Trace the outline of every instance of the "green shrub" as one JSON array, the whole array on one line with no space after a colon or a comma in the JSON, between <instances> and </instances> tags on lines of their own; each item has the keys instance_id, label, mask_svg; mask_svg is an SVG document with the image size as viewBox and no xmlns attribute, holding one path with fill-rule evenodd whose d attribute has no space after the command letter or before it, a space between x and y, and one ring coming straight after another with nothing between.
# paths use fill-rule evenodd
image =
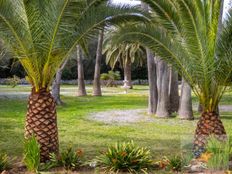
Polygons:
<instances>
[{"instance_id":1,"label":"green shrub","mask_svg":"<svg viewBox=\"0 0 232 174\"><path fill-rule=\"evenodd\" d=\"M115 81L120 79L120 72L118 71L113 72L115 71L108 71L110 72L101 74L101 80L107 81L106 82L105 86L109 87L116 86Z\"/></svg>"},{"instance_id":2,"label":"green shrub","mask_svg":"<svg viewBox=\"0 0 232 174\"><path fill-rule=\"evenodd\" d=\"M106 152L96 158L97 164L99 166L107 172L109 173L112 172L120 172L141 173L147 173L148 169L151 167L152 163L150 152L147 148L140 147L136 145L135 145L132 140L131 142L125 143L117 143L113 146L110 146Z\"/></svg>"},{"instance_id":3,"label":"green shrub","mask_svg":"<svg viewBox=\"0 0 232 174\"><path fill-rule=\"evenodd\" d=\"M11 86L12 86L12 88L16 87L20 82L20 78L15 75L11 78L8 78L7 80L7 84Z\"/></svg>"},{"instance_id":4,"label":"green shrub","mask_svg":"<svg viewBox=\"0 0 232 174\"><path fill-rule=\"evenodd\" d=\"M82 165L82 160L83 154L82 150L80 150L74 151L72 147L70 146L58 156L54 154L51 154L50 157L50 162L49 167L56 167L61 166L63 167L67 170L74 170L78 168Z\"/></svg>"},{"instance_id":5,"label":"green shrub","mask_svg":"<svg viewBox=\"0 0 232 174\"><path fill-rule=\"evenodd\" d=\"M0 172L1 172L9 168L9 157L5 154L0 154Z\"/></svg>"},{"instance_id":6,"label":"green shrub","mask_svg":"<svg viewBox=\"0 0 232 174\"><path fill-rule=\"evenodd\" d=\"M181 171L182 167L183 160L181 156L175 156L173 157L172 157L168 159L168 163L166 167L167 170L177 171Z\"/></svg>"},{"instance_id":7,"label":"green shrub","mask_svg":"<svg viewBox=\"0 0 232 174\"><path fill-rule=\"evenodd\" d=\"M211 156L208 161L207 164L208 168L214 170L221 170L228 169L229 167L229 163L230 157L232 153L232 146L231 139L229 139L225 142L222 142L218 140L214 137L210 137L206 146L206 148L207 152L211 154Z\"/></svg>"},{"instance_id":8,"label":"green shrub","mask_svg":"<svg viewBox=\"0 0 232 174\"><path fill-rule=\"evenodd\" d=\"M36 136L34 136L30 137L31 138L25 140L24 147L24 160L23 160L28 170L34 172L38 172L39 167L40 163L40 146L35 137Z\"/></svg>"}]
</instances>

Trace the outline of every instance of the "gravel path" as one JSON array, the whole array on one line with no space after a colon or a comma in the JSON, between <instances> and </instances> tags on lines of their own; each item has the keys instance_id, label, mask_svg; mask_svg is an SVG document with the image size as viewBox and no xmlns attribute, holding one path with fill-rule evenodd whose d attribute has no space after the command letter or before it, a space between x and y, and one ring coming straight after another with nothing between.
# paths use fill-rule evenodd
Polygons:
<instances>
[{"instance_id":1,"label":"gravel path","mask_svg":"<svg viewBox=\"0 0 232 174\"><path fill-rule=\"evenodd\" d=\"M105 123L106 124L127 124L143 122L154 122L163 124L164 122L168 125L180 125L185 121L183 120L163 119L158 119L150 116L146 114L148 110L144 109L136 109L134 110L113 110L101 112L93 113L91 113L88 117L89 120L92 120ZM228 105L222 105L224 106L220 106L220 111L229 112L231 112L232 110L232 106ZM194 107L194 110L198 109L197 108Z\"/></svg>"},{"instance_id":2,"label":"gravel path","mask_svg":"<svg viewBox=\"0 0 232 174\"><path fill-rule=\"evenodd\" d=\"M129 123L146 122L150 122L154 121L154 118L150 118L152 117L146 115L146 110L142 109L137 109L133 110L116 110L100 112L89 114L91 115L87 118L91 120L98 121L108 124L122 124Z\"/></svg>"}]
</instances>

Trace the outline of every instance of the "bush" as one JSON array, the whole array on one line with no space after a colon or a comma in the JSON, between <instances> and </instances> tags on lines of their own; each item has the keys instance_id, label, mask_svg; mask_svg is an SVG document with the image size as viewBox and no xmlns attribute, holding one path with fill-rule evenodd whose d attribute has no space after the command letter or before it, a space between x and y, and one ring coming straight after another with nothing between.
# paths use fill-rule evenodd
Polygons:
<instances>
[{"instance_id":1,"label":"bush","mask_svg":"<svg viewBox=\"0 0 232 174\"><path fill-rule=\"evenodd\" d=\"M101 74L101 80L107 81L106 82L105 86L109 87L116 86L117 86L115 83L115 81L120 79L120 72L118 71L113 72L115 71L108 71L110 72Z\"/></svg>"},{"instance_id":2,"label":"bush","mask_svg":"<svg viewBox=\"0 0 232 174\"><path fill-rule=\"evenodd\" d=\"M39 167L40 163L40 146L35 137L36 136L34 136L30 137L31 138L25 140L24 147L24 160L23 160L28 170L34 172L38 172Z\"/></svg>"},{"instance_id":3,"label":"bush","mask_svg":"<svg viewBox=\"0 0 232 174\"><path fill-rule=\"evenodd\" d=\"M125 143L117 143L113 146L110 146L107 151L98 157L96 159L98 166L99 166L107 172L109 173L112 172L123 172L138 173L136 172L143 173L147 173L148 169L151 167L152 163L150 152L147 148L140 147L136 145L135 145L132 140L131 142Z\"/></svg>"},{"instance_id":4,"label":"bush","mask_svg":"<svg viewBox=\"0 0 232 174\"><path fill-rule=\"evenodd\" d=\"M74 151L72 147L70 146L58 156L57 157L54 153L50 155L50 167L56 167L61 166L65 168L67 170L74 170L80 167L82 164L83 151L79 149L80 150Z\"/></svg>"},{"instance_id":5,"label":"bush","mask_svg":"<svg viewBox=\"0 0 232 174\"><path fill-rule=\"evenodd\" d=\"M182 157L180 156L176 156L169 158L168 161L166 168L168 170L177 171L181 171L182 167Z\"/></svg>"},{"instance_id":6,"label":"bush","mask_svg":"<svg viewBox=\"0 0 232 174\"><path fill-rule=\"evenodd\" d=\"M8 78L7 80L7 84L11 86L12 86L12 88L16 87L20 82L20 78L15 75L11 78Z\"/></svg>"},{"instance_id":7,"label":"bush","mask_svg":"<svg viewBox=\"0 0 232 174\"><path fill-rule=\"evenodd\" d=\"M0 172L1 172L9 168L9 157L5 154L0 154Z\"/></svg>"},{"instance_id":8,"label":"bush","mask_svg":"<svg viewBox=\"0 0 232 174\"><path fill-rule=\"evenodd\" d=\"M229 163L230 157L232 153L232 146L231 139L225 142L222 142L218 140L214 137L210 137L206 146L206 149L207 153L211 154L209 159L208 160L207 165L209 169L216 170L221 170L228 169L229 167Z\"/></svg>"}]
</instances>

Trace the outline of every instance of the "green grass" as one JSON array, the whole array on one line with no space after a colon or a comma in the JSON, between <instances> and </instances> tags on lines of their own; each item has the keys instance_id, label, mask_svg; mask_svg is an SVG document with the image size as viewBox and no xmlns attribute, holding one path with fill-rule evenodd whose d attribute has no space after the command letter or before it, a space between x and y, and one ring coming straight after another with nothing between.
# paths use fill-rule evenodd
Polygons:
<instances>
[{"instance_id":1,"label":"green grass","mask_svg":"<svg viewBox=\"0 0 232 174\"><path fill-rule=\"evenodd\" d=\"M58 107L58 120L60 145L62 149L72 144L77 148L82 148L84 151L87 158L90 159L94 158L99 152L105 150L107 146L119 141L127 141L134 140L134 142L142 146L146 146L151 149L153 157L157 159L165 155L168 156L172 156L182 151L187 148L191 148L191 143L196 125L196 121L181 121L176 118L172 118L167 120L157 119L153 122L147 123L138 123L123 125L112 125L88 120L89 114L101 111L129 109L147 109L147 86L135 86L135 89L131 90L129 94L120 94L124 91L120 88L112 88L104 89L105 91L109 91L108 95L101 97L94 97L90 96L84 97L66 96L61 97L66 104ZM22 157L23 149L23 135L27 101L24 99L0 99L0 151L7 152L9 155L14 156ZM232 113L220 113L228 134L232 137L232 131L231 127L232 123ZM229 104L232 100L231 94L229 92L222 100L224 104ZM29 91L29 87L17 87L13 91ZM75 86L65 86L65 90L73 88L73 93L75 93ZM5 87L0 86L0 93L4 90L13 90ZM110 93L110 91L115 91L115 94ZM193 102L196 102L195 97Z\"/></svg>"}]
</instances>

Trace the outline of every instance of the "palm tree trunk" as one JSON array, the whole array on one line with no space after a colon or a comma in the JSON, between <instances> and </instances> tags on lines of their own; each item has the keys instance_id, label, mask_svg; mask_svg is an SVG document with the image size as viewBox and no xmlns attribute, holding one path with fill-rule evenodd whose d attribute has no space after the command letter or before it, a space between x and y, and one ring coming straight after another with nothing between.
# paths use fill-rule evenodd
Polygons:
<instances>
[{"instance_id":1,"label":"palm tree trunk","mask_svg":"<svg viewBox=\"0 0 232 174\"><path fill-rule=\"evenodd\" d=\"M83 56L82 51L80 46L78 44L77 49L77 63L78 79L78 87L77 96L85 96L87 95L85 86L84 75L83 60Z\"/></svg>"},{"instance_id":2,"label":"palm tree trunk","mask_svg":"<svg viewBox=\"0 0 232 174\"><path fill-rule=\"evenodd\" d=\"M39 144L40 144L40 149L41 161L44 162L49 159L49 155L50 153L54 153L58 154L59 150L58 132L57 123L56 105L55 101L50 92L45 89L41 89L37 93L33 88L32 91L29 97L28 106L25 129L25 138L29 138L30 136L35 135Z\"/></svg>"},{"instance_id":3,"label":"palm tree trunk","mask_svg":"<svg viewBox=\"0 0 232 174\"><path fill-rule=\"evenodd\" d=\"M179 92L178 85L179 87L178 80L178 74L171 66L170 68L170 74L169 89L170 105L169 112L171 113L178 112L179 104Z\"/></svg>"},{"instance_id":4,"label":"palm tree trunk","mask_svg":"<svg viewBox=\"0 0 232 174\"><path fill-rule=\"evenodd\" d=\"M101 87L100 75L100 71L102 55L102 49L104 33L104 29L103 29L99 31L98 41L96 57L95 69L93 85L93 96L102 96Z\"/></svg>"},{"instance_id":5,"label":"palm tree trunk","mask_svg":"<svg viewBox=\"0 0 232 174\"><path fill-rule=\"evenodd\" d=\"M156 115L159 117L163 118L167 118L170 117L169 108L170 101L169 94L169 69L167 63L162 60L158 60L157 65L157 72L158 78L157 82L158 92L158 99Z\"/></svg>"},{"instance_id":6,"label":"palm tree trunk","mask_svg":"<svg viewBox=\"0 0 232 174\"><path fill-rule=\"evenodd\" d=\"M68 59L66 59L62 65L58 70L56 74L55 78L52 85L52 95L57 105L61 105L65 103L61 100L60 95L60 91L61 79L63 70L68 61Z\"/></svg>"},{"instance_id":7,"label":"palm tree trunk","mask_svg":"<svg viewBox=\"0 0 232 174\"><path fill-rule=\"evenodd\" d=\"M194 149L193 147L195 157L199 157L205 150L205 145L207 141L207 138L209 138L209 136L215 136L218 140L222 141L226 141L227 139L227 137L225 129L221 120L217 112L203 112L201 115L199 122L198 120L197 128L195 133L194 144Z\"/></svg>"},{"instance_id":8,"label":"palm tree trunk","mask_svg":"<svg viewBox=\"0 0 232 174\"><path fill-rule=\"evenodd\" d=\"M124 80L127 81L127 85L131 88L129 89L133 89L133 86L131 76L131 67L132 65L130 59L128 59L125 64L124 67Z\"/></svg>"},{"instance_id":9,"label":"palm tree trunk","mask_svg":"<svg viewBox=\"0 0 232 174\"><path fill-rule=\"evenodd\" d=\"M187 82L182 78L181 91L181 95L179 104L178 115L180 119L187 120L192 120L194 119L193 114L192 103L191 92L191 88Z\"/></svg>"},{"instance_id":10,"label":"palm tree trunk","mask_svg":"<svg viewBox=\"0 0 232 174\"><path fill-rule=\"evenodd\" d=\"M148 75L149 87L149 91L148 108L148 114L155 114L157 109L157 102L158 96L157 87L157 83L156 66L154 56L149 49L146 49L147 59Z\"/></svg>"},{"instance_id":11,"label":"palm tree trunk","mask_svg":"<svg viewBox=\"0 0 232 174\"><path fill-rule=\"evenodd\" d=\"M147 48L146 47L147 61L148 72L149 90L148 107L148 114L155 114L157 110L158 97L157 84L157 78L156 65L154 56L151 51ZM149 6L143 2L141 2L141 8L148 12L149 12Z\"/></svg>"}]
</instances>

